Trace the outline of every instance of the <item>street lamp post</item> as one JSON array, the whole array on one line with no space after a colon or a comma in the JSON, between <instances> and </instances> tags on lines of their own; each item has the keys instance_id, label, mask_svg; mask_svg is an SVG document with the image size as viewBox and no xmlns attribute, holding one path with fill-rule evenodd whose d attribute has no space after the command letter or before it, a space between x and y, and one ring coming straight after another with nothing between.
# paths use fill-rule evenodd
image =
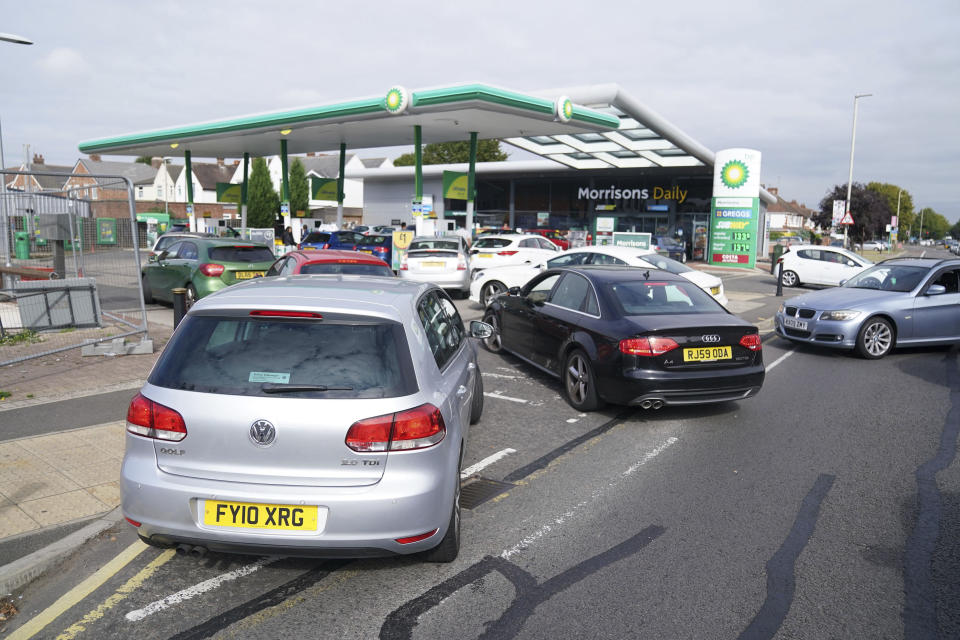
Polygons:
<instances>
[{"instance_id":1,"label":"street lamp post","mask_svg":"<svg viewBox=\"0 0 960 640\"><path fill-rule=\"evenodd\" d=\"M3 173L0 177L0 198L3 202L2 213L2 233L0 233L0 240L3 244L3 250L5 258L5 266L10 267L11 265L10 227L9 223L6 187L7 177ZM26 38L14 34L0 33L0 40L17 44L32 45L32 41ZM0 171L5 167L5 158L3 150L2 137L2 127L0 127ZM9 285L5 277L0 283L5 288ZM24 184L26 184L26 177L24 177Z\"/></svg>"},{"instance_id":2,"label":"street lamp post","mask_svg":"<svg viewBox=\"0 0 960 640\"><path fill-rule=\"evenodd\" d=\"M854 110L852 132L847 192L846 205L846 213L849 217L851 210L852 175L853 171L856 130L858 107L857 102L859 98L872 96L874 94L856 94L854 97ZM844 247L848 248L848 241L847 237L849 225L844 225Z\"/></svg>"}]
</instances>

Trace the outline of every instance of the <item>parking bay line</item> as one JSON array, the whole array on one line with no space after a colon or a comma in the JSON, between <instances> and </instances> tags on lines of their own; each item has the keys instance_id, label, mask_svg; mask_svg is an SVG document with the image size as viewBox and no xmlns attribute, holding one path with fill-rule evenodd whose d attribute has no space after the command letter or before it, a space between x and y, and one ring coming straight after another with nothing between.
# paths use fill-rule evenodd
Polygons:
<instances>
[{"instance_id":1,"label":"parking bay line","mask_svg":"<svg viewBox=\"0 0 960 640\"><path fill-rule=\"evenodd\" d=\"M502 459L508 455L516 452L516 450L511 448L506 448L485 458L461 471L460 478L465 479L477 473L484 468Z\"/></svg>"},{"instance_id":2,"label":"parking bay line","mask_svg":"<svg viewBox=\"0 0 960 640\"><path fill-rule=\"evenodd\" d=\"M89 577L62 596L45 610L7 636L7 640L25 640L34 636L62 614L85 598L121 570L141 553L149 547L138 539Z\"/></svg>"},{"instance_id":3,"label":"parking bay line","mask_svg":"<svg viewBox=\"0 0 960 640\"><path fill-rule=\"evenodd\" d=\"M525 404L529 402L528 400L501 395L495 392L484 392L483 396L519 403Z\"/></svg>"},{"instance_id":4,"label":"parking bay line","mask_svg":"<svg viewBox=\"0 0 960 640\"><path fill-rule=\"evenodd\" d=\"M770 371L786 359L786 358L795 353L795 349L793 347L768 366L766 368L765 373Z\"/></svg>"}]
</instances>

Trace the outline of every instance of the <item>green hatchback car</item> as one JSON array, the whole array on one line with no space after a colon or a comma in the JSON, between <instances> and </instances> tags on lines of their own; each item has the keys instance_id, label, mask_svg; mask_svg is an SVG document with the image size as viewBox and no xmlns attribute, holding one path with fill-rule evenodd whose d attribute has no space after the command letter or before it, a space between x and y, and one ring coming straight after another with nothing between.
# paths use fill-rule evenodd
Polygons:
<instances>
[{"instance_id":1,"label":"green hatchback car","mask_svg":"<svg viewBox=\"0 0 960 640\"><path fill-rule=\"evenodd\" d=\"M146 304L158 300L173 302L172 288L186 288L186 301L188 307L198 299L237 282L263 276L275 260L273 252L269 246L228 239L195 237L185 237L157 255L151 255L142 269L143 297Z\"/></svg>"}]
</instances>

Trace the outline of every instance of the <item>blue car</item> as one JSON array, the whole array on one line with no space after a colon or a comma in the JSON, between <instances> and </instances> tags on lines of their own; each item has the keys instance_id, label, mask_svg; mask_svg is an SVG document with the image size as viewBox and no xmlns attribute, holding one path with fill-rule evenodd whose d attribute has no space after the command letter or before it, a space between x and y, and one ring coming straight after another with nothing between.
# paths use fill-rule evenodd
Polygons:
<instances>
[{"instance_id":1,"label":"blue car","mask_svg":"<svg viewBox=\"0 0 960 640\"><path fill-rule=\"evenodd\" d=\"M297 249L306 250L324 249L343 250L356 250L359 242L364 237L362 234L351 231L340 230L342 231L325 232L317 231L312 232L297 245Z\"/></svg>"},{"instance_id":2,"label":"blue car","mask_svg":"<svg viewBox=\"0 0 960 640\"><path fill-rule=\"evenodd\" d=\"M778 335L792 341L842 349L855 350L866 359L880 359L897 346L921 346L952 345L960 342L960 259L914 258L895 258L873 265L836 288L820 290L792 298L781 305L775 316L775 327Z\"/></svg>"},{"instance_id":3,"label":"blue car","mask_svg":"<svg viewBox=\"0 0 960 640\"><path fill-rule=\"evenodd\" d=\"M357 246L357 250L377 257L392 266L392 235L370 234L363 237Z\"/></svg>"}]
</instances>

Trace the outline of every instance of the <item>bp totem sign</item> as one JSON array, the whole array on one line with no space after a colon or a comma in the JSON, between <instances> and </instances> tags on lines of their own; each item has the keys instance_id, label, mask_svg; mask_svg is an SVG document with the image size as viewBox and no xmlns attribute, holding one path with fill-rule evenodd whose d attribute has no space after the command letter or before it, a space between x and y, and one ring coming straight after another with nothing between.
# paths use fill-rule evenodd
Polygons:
<instances>
[{"instance_id":1,"label":"bp totem sign","mask_svg":"<svg viewBox=\"0 0 960 640\"><path fill-rule=\"evenodd\" d=\"M727 149L716 152L708 256L708 262L712 264L751 268L755 266L757 249L759 241L759 197L761 152L749 149Z\"/></svg>"}]
</instances>

